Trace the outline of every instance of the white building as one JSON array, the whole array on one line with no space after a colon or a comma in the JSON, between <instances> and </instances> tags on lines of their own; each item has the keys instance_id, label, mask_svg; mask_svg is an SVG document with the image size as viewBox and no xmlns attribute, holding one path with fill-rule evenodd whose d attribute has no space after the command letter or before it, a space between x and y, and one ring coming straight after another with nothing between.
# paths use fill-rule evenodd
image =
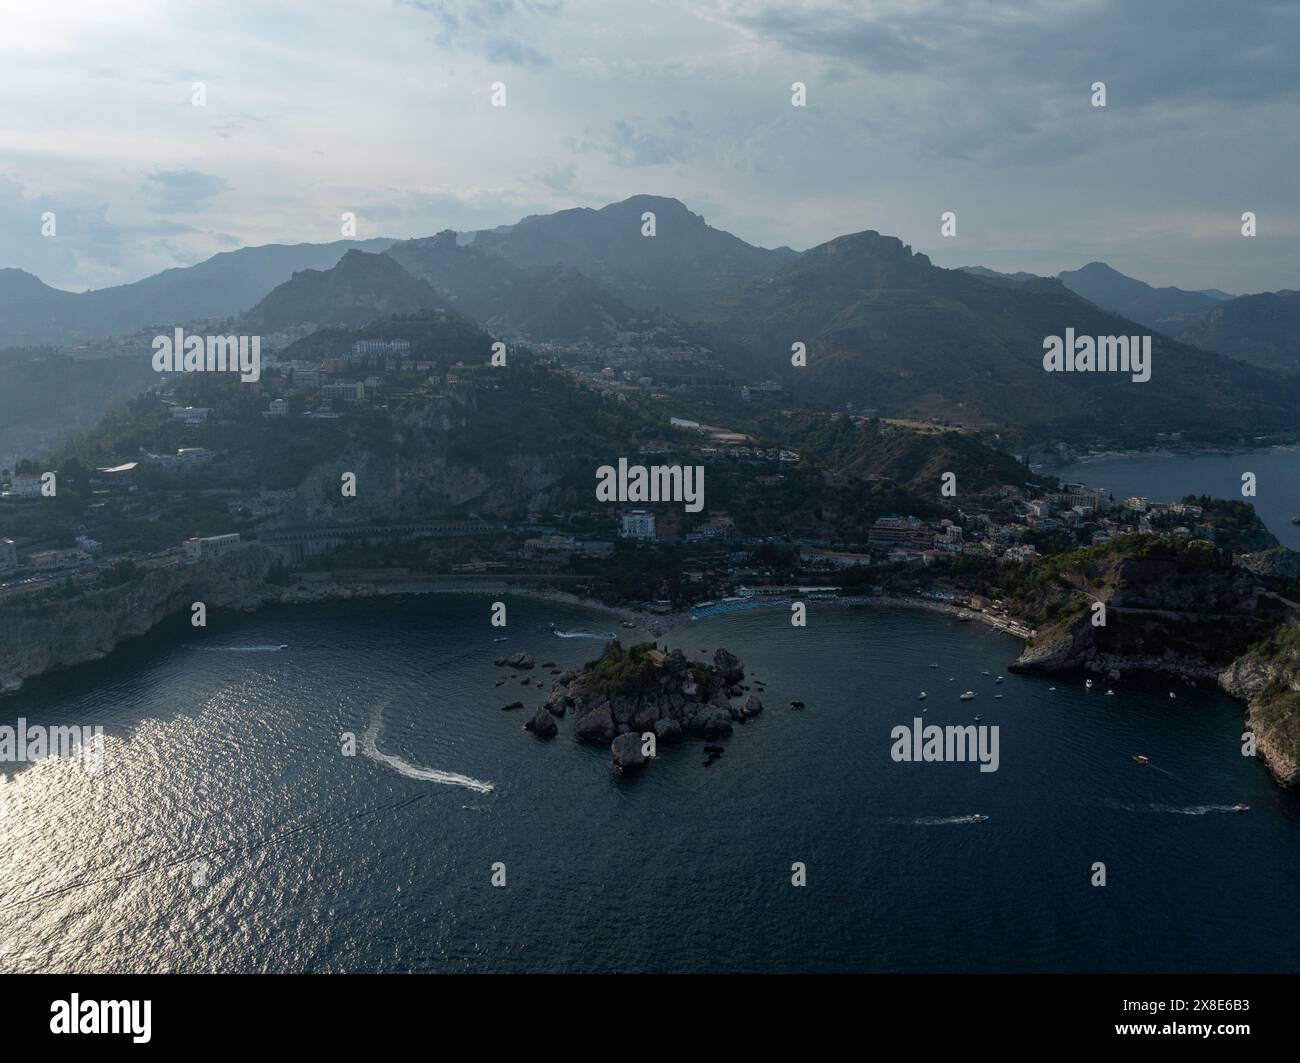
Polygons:
<instances>
[{"instance_id":1,"label":"white building","mask_svg":"<svg viewBox=\"0 0 1300 1063\"><path fill-rule=\"evenodd\" d=\"M39 571L51 571L67 567L75 566L88 559L88 555L82 550L78 548L68 549L49 550L33 552L27 555L27 559L29 566Z\"/></svg>"},{"instance_id":2,"label":"white building","mask_svg":"<svg viewBox=\"0 0 1300 1063\"><path fill-rule=\"evenodd\" d=\"M652 541L656 539L655 515L645 510L635 510L622 516L620 536L624 538Z\"/></svg>"},{"instance_id":3,"label":"white building","mask_svg":"<svg viewBox=\"0 0 1300 1063\"><path fill-rule=\"evenodd\" d=\"M194 560L204 560L226 555L241 547L241 540L239 532L207 537L198 537L185 540L183 545L187 559Z\"/></svg>"},{"instance_id":4,"label":"white building","mask_svg":"<svg viewBox=\"0 0 1300 1063\"><path fill-rule=\"evenodd\" d=\"M322 385L320 392L321 400L332 402L339 401L352 404L364 402L364 384L358 380L348 382L333 382Z\"/></svg>"},{"instance_id":5,"label":"white building","mask_svg":"<svg viewBox=\"0 0 1300 1063\"><path fill-rule=\"evenodd\" d=\"M188 425L195 425L205 422L210 412L210 408L183 407L185 408L172 408L171 417Z\"/></svg>"}]
</instances>

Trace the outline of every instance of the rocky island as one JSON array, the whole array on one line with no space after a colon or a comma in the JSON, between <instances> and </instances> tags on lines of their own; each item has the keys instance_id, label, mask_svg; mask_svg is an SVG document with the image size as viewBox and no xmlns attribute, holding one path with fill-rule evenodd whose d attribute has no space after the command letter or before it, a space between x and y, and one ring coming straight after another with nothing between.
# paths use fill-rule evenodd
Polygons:
<instances>
[{"instance_id":1,"label":"rocky island","mask_svg":"<svg viewBox=\"0 0 1300 1063\"><path fill-rule=\"evenodd\" d=\"M687 735L712 740L731 733L735 723L745 723L762 713L763 703L743 682L745 672L741 660L723 648L716 651L711 663L688 660L680 649L669 651L653 643L636 644L626 649L616 640L608 643L599 657L579 670L562 673L555 681L547 699L524 727L540 737L549 738L558 733L557 718L572 717L574 736L581 742L610 743L613 763L624 771L644 764L645 735L653 735L656 742L675 742Z\"/></svg>"}]
</instances>

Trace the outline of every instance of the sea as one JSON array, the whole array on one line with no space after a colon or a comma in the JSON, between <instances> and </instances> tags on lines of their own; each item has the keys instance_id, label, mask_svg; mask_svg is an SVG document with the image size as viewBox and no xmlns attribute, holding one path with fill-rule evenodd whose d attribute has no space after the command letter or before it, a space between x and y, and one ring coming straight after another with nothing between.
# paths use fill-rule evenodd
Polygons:
<instances>
[{"instance_id":1,"label":"sea","mask_svg":"<svg viewBox=\"0 0 1300 1063\"><path fill-rule=\"evenodd\" d=\"M1114 683L1010 674L1021 644L1007 634L918 609L810 603L807 628L792 628L785 609L755 609L687 623L658 640L699 660L726 646L764 687L764 713L722 741L726 753L707 767L700 739L665 746L639 774L614 771L607 748L578 744L567 717L552 741L521 729L559 670L594 660L611 633L628 643L654 637L620 628L604 613L537 600L507 597L508 627L494 629L487 597L432 595L210 613L206 630L171 620L100 661L38 678L0 701L0 724L102 726L102 764L56 759L0 764L0 971L235 972L712 972L1295 971L1300 964L1300 796L1280 790L1259 761L1241 755L1242 706L1211 686L1127 676ZM890 757L895 726L972 723L999 727L999 770L981 773L976 763L904 763ZM537 658L531 674L493 665L494 659L521 650Z\"/></svg>"}]
</instances>

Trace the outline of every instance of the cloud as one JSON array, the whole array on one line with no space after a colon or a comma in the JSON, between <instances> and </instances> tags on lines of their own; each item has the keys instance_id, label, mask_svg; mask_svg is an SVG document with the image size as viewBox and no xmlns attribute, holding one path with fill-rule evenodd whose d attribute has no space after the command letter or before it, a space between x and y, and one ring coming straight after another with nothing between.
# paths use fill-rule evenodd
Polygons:
<instances>
[{"instance_id":1,"label":"cloud","mask_svg":"<svg viewBox=\"0 0 1300 1063\"><path fill-rule=\"evenodd\" d=\"M613 119L604 131L572 142L570 146L578 152L600 152L607 156L614 165L625 168L656 166L685 161L695 154L695 126L685 114L661 118L654 129L640 117Z\"/></svg>"},{"instance_id":2,"label":"cloud","mask_svg":"<svg viewBox=\"0 0 1300 1063\"><path fill-rule=\"evenodd\" d=\"M159 213L192 213L208 205L217 194L229 187L223 178L193 170L183 169L168 171L156 171L148 176L142 188L149 202L149 209Z\"/></svg>"},{"instance_id":3,"label":"cloud","mask_svg":"<svg viewBox=\"0 0 1300 1063\"><path fill-rule=\"evenodd\" d=\"M472 51L494 61L525 67L541 67L550 64L551 58L529 43L537 29L536 20L560 15L563 7L561 0L398 0L398 4L426 13L435 25L435 40L440 46Z\"/></svg>"}]
</instances>

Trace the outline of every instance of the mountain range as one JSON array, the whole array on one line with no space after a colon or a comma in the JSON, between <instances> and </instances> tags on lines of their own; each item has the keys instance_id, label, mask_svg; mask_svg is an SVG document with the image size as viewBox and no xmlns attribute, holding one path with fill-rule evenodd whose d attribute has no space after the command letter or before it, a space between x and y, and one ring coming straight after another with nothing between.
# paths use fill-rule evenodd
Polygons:
<instances>
[{"instance_id":1,"label":"mountain range","mask_svg":"<svg viewBox=\"0 0 1300 1063\"><path fill-rule=\"evenodd\" d=\"M169 269L130 284L78 293L52 288L22 269L0 268L0 347L75 344L86 340L129 333L154 324L168 325L231 317L247 310L299 270L331 268L348 249L376 252L385 250L394 241L378 239L362 241L340 241L324 244L267 245L220 253L194 266Z\"/></svg>"},{"instance_id":2,"label":"mountain range","mask_svg":"<svg viewBox=\"0 0 1300 1063\"><path fill-rule=\"evenodd\" d=\"M481 327L498 338L609 343L621 332L668 323L707 345L738 380L781 379L795 396L811 403L1033 429L1088 426L1135 438L1159 431L1267 433L1294 425L1300 381L1270 371L1296 368L1300 295L1291 291L1231 299L1221 292L1152 287L1097 262L1050 278L982 269L943 270L898 240L872 231L845 235L803 252L755 247L710 225L675 199L638 195L602 208L565 210L490 230L409 240L341 241L324 245L272 245L221 254L189 269L171 270L132 284L80 294L57 291L21 270L0 270L0 344L71 343L81 338L181 322L237 318L240 329L267 333L356 328L397 315L453 314L458 345ZM1068 328L1080 335L1136 335L1155 331L1152 380L1138 385L1123 373L1045 374L1042 365L1043 340ZM791 343L807 347L807 368L790 366ZM328 348L325 337L303 349Z\"/></svg>"},{"instance_id":3,"label":"mountain range","mask_svg":"<svg viewBox=\"0 0 1300 1063\"><path fill-rule=\"evenodd\" d=\"M900 416L943 417L968 423L991 422L1038 429L1094 426L1116 437L1149 438L1154 431L1212 432L1231 425L1281 429L1294 419L1300 388L1272 374L1155 334L1151 381L1139 384L1123 373L1045 373L1042 363L1044 336L1063 336L1067 327L1080 336L1134 335L1149 331L1076 295L1056 280L1017 283L939 267L895 238L865 231L838 238L807 251L772 278L753 285L726 303L727 318L715 335L719 351L739 371L774 376L806 400L837 405L847 402ZM791 367L793 343L806 344L807 368Z\"/></svg>"}]
</instances>

